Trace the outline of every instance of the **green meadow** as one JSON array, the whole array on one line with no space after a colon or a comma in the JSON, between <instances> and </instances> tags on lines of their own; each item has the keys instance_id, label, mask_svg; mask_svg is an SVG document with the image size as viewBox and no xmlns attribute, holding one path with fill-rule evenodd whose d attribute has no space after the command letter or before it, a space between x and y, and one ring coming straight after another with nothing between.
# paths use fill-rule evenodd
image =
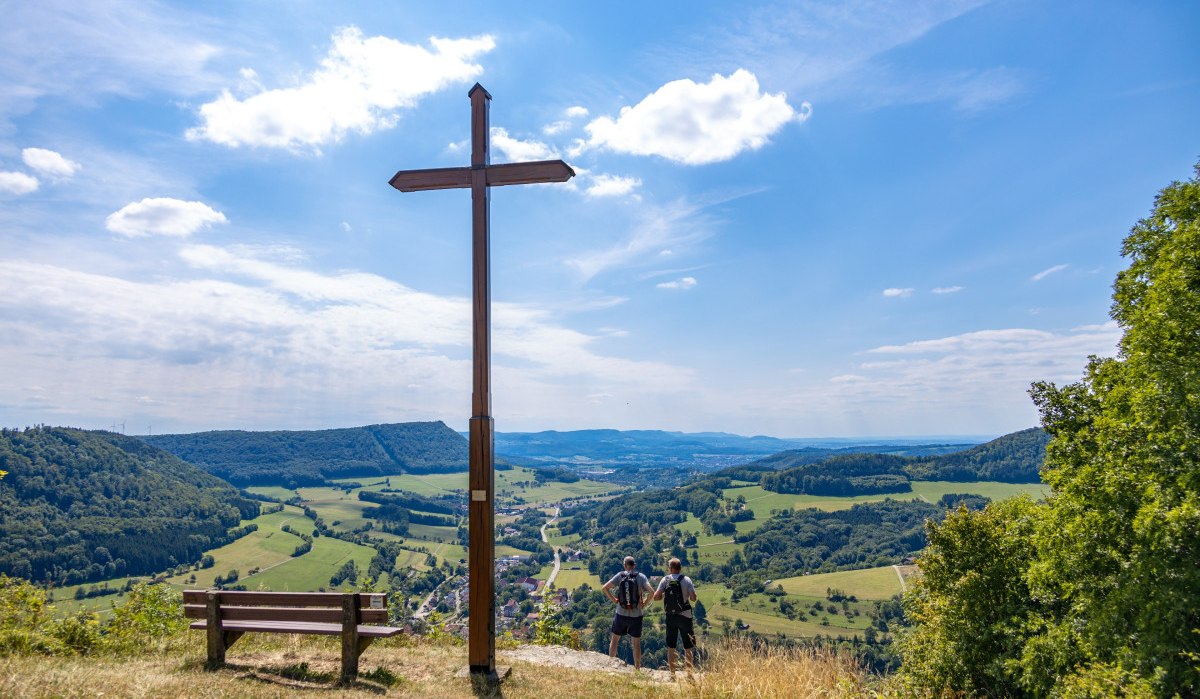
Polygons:
<instances>
[{"instance_id":1,"label":"green meadow","mask_svg":"<svg viewBox=\"0 0 1200 699\"><path fill-rule=\"evenodd\" d=\"M828 589L835 589L856 597L861 600L884 600L902 592L900 578L895 567L885 566L883 567L800 576L775 580L771 586L778 585L790 595L820 598L824 598Z\"/></svg>"}]
</instances>

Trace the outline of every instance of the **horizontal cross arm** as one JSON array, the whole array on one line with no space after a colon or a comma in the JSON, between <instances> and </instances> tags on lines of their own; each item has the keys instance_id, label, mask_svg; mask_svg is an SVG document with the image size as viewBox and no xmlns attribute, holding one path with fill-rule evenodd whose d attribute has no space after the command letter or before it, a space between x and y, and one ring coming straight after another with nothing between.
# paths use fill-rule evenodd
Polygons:
<instances>
[{"instance_id":1,"label":"horizontal cross arm","mask_svg":"<svg viewBox=\"0 0 1200 699\"><path fill-rule=\"evenodd\" d=\"M562 160L548 160L521 163L490 165L486 168L486 181L488 186L498 186L537 183L551 183L566 182L575 175L575 171Z\"/></svg>"},{"instance_id":2,"label":"horizontal cross arm","mask_svg":"<svg viewBox=\"0 0 1200 699\"><path fill-rule=\"evenodd\" d=\"M439 168L398 171L389 182L393 187L403 192L409 192L456 188L469 188L471 184L471 169L467 167L457 167L453 168Z\"/></svg>"}]
</instances>

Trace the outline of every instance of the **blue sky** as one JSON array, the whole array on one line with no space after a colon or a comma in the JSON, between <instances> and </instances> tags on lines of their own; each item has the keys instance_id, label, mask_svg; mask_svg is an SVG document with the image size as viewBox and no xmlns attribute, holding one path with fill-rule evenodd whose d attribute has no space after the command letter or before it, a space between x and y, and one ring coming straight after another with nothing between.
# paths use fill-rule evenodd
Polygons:
<instances>
[{"instance_id":1,"label":"blue sky","mask_svg":"<svg viewBox=\"0 0 1200 699\"><path fill-rule=\"evenodd\" d=\"M563 157L579 174L569 184L507 187L492 192L494 414L498 431L593 428L707 430L792 437L1000 434L1037 423L1026 389L1032 380L1074 381L1088 354L1112 354L1119 333L1106 314L1123 236L1168 182L1188 177L1200 153L1200 5L1188 2L656 3L625 9L601 3L203 3L0 3L0 316L0 424L48 423L155 433L223 429L301 429L438 419L463 430L470 412L470 217L466 190L401 194L386 184L396 169L466 165L470 87L478 80L492 93L492 162Z\"/></svg>"}]
</instances>

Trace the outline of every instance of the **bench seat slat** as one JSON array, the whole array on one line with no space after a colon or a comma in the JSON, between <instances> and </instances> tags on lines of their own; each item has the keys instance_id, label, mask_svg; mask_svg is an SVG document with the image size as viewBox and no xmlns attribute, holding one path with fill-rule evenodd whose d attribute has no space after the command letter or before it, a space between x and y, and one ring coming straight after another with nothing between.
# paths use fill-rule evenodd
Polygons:
<instances>
[{"instance_id":1,"label":"bench seat slat","mask_svg":"<svg viewBox=\"0 0 1200 699\"><path fill-rule=\"evenodd\" d=\"M226 631L256 632L340 636L342 632L342 624L307 622L282 622L272 621L238 620L239 621L222 622L221 628ZM366 638L388 638L404 632L403 628L382 626L358 625L357 630L358 636ZM190 624L190 629L201 630L206 629L206 621L197 621Z\"/></svg>"},{"instance_id":2,"label":"bench seat slat","mask_svg":"<svg viewBox=\"0 0 1200 699\"><path fill-rule=\"evenodd\" d=\"M335 592L324 593L235 591L223 591L219 592L222 606L228 605L237 606L291 606L341 608L343 593ZM383 593L356 593L359 605L363 610L386 605ZM185 590L183 594L185 604L197 604L202 605L206 603L207 590Z\"/></svg>"},{"instance_id":3,"label":"bench seat slat","mask_svg":"<svg viewBox=\"0 0 1200 699\"><path fill-rule=\"evenodd\" d=\"M219 607L222 620L254 620L292 622L316 622L341 623L343 611L339 608L264 607L230 606L223 604ZM362 609L360 613L362 623L382 623L387 621L387 611L383 609ZM207 606L200 604L184 604L184 618L197 619L207 619Z\"/></svg>"}]
</instances>

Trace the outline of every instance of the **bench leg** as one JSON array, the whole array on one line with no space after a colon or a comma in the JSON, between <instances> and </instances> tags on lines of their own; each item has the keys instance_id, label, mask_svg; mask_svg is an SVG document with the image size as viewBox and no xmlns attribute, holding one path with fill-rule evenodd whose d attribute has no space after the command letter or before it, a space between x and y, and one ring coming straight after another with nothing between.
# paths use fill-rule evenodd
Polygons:
<instances>
[{"instance_id":1,"label":"bench leg","mask_svg":"<svg viewBox=\"0 0 1200 699\"><path fill-rule=\"evenodd\" d=\"M357 627L360 620L360 614L355 593L346 593L343 597L343 625L341 637L342 641L342 661L341 684L351 684L358 674L358 664L360 649L360 639L357 632Z\"/></svg>"},{"instance_id":2,"label":"bench leg","mask_svg":"<svg viewBox=\"0 0 1200 699\"><path fill-rule=\"evenodd\" d=\"M219 594L209 591L206 601L207 611L206 627L207 643L208 669L215 669L225 663L226 635L222 629L219 605Z\"/></svg>"}]
</instances>

